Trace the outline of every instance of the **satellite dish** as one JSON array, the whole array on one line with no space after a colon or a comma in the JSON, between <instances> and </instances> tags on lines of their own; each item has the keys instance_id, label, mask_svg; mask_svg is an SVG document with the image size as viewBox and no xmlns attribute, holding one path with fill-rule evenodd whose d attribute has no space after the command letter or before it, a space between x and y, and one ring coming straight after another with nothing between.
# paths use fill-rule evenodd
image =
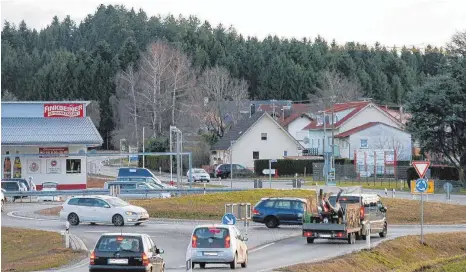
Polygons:
<instances>
[{"instance_id":1,"label":"satellite dish","mask_svg":"<svg viewBox=\"0 0 466 272\"><path fill-rule=\"evenodd\" d=\"M303 140L304 143L307 144L309 143L309 138L307 137L306 136Z\"/></svg>"}]
</instances>

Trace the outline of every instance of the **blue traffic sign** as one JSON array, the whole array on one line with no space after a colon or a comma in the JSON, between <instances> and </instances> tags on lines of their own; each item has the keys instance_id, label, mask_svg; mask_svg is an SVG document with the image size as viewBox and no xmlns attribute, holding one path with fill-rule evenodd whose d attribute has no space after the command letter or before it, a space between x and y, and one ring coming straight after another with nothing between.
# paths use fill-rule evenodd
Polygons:
<instances>
[{"instance_id":1,"label":"blue traffic sign","mask_svg":"<svg viewBox=\"0 0 466 272\"><path fill-rule=\"evenodd\" d=\"M222 218L222 224L231 225L235 225L236 223L236 218L233 214L229 213L226 213Z\"/></svg>"},{"instance_id":2,"label":"blue traffic sign","mask_svg":"<svg viewBox=\"0 0 466 272\"><path fill-rule=\"evenodd\" d=\"M453 185L450 183L448 182L443 185L444 190L448 193L451 193L453 189Z\"/></svg>"},{"instance_id":3,"label":"blue traffic sign","mask_svg":"<svg viewBox=\"0 0 466 272\"><path fill-rule=\"evenodd\" d=\"M426 179L423 179L421 178L416 180L416 189L417 191L422 193L426 191L428 188L428 183Z\"/></svg>"}]
</instances>

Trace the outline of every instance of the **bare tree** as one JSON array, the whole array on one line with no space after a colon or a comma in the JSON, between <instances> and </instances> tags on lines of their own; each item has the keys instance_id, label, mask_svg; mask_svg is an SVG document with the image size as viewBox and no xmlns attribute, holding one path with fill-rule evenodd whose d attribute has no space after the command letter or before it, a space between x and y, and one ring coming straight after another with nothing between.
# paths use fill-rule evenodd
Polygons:
<instances>
[{"instance_id":1,"label":"bare tree","mask_svg":"<svg viewBox=\"0 0 466 272\"><path fill-rule=\"evenodd\" d=\"M16 101L18 100L16 96L14 94L7 90L2 90L1 93L1 100L4 101Z\"/></svg>"},{"instance_id":2,"label":"bare tree","mask_svg":"<svg viewBox=\"0 0 466 272\"><path fill-rule=\"evenodd\" d=\"M127 121L132 122L133 129L129 130L135 135L135 144L139 147L139 125L141 102L141 96L140 91L138 87L140 75L135 70L131 63L125 71L120 71L116 76L116 96L119 106L117 110L120 115L120 129L123 129L127 127ZM125 116L128 116L129 114L130 120L126 120ZM130 135L126 135L127 138Z\"/></svg>"},{"instance_id":3,"label":"bare tree","mask_svg":"<svg viewBox=\"0 0 466 272\"><path fill-rule=\"evenodd\" d=\"M463 30L465 31L455 33L452 38L450 43L447 44L447 48L449 52L453 54L458 55L466 56L466 30Z\"/></svg>"},{"instance_id":4,"label":"bare tree","mask_svg":"<svg viewBox=\"0 0 466 272\"><path fill-rule=\"evenodd\" d=\"M143 104L148 113L149 123L153 132L155 137L157 133L162 134L162 127L163 119L162 114L169 108L171 98L169 92L166 87L169 74L169 70L172 63L175 51L167 43L161 42L157 42L149 45L147 50L141 57L140 69L141 71L141 82L142 90L141 95L143 98Z\"/></svg>"},{"instance_id":5,"label":"bare tree","mask_svg":"<svg viewBox=\"0 0 466 272\"><path fill-rule=\"evenodd\" d=\"M233 124L239 120L241 101L247 100L247 91L248 85L245 80L232 79L229 73L225 68L217 66L207 70L202 74L195 92L193 92L191 96L193 107L192 114L197 116L205 128L216 133L219 137L223 137L226 130L224 117L229 114Z\"/></svg>"},{"instance_id":6,"label":"bare tree","mask_svg":"<svg viewBox=\"0 0 466 272\"><path fill-rule=\"evenodd\" d=\"M409 160L409 159L405 153L405 146L403 146L402 142L397 139L396 137L392 136L380 136L375 140L374 147L376 149L386 149L395 151L397 156L396 160Z\"/></svg>"},{"instance_id":7,"label":"bare tree","mask_svg":"<svg viewBox=\"0 0 466 272\"><path fill-rule=\"evenodd\" d=\"M93 99L87 107L86 111L86 115L93 121L94 125L98 128L100 124L101 118L101 110L99 101L94 100Z\"/></svg>"},{"instance_id":8,"label":"bare tree","mask_svg":"<svg viewBox=\"0 0 466 272\"><path fill-rule=\"evenodd\" d=\"M321 101L324 105L325 108L330 107L331 103L331 97L334 96L336 103L342 103L350 101L354 101L362 96L362 89L358 81L351 80L346 77L340 73L334 70L330 71L327 70L322 73L322 84L321 88L317 88L316 93L309 95L310 100Z\"/></svg>"}]
</instances>

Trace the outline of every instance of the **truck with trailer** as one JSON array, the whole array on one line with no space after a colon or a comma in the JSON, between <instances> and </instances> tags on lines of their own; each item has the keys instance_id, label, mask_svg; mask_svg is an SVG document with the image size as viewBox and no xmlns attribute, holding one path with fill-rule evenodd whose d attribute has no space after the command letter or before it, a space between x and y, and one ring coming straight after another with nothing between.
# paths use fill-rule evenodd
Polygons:
<instances>
[{"instance_id":1,"label":"truck with trailer","mask_svg":"<svg viewBox=\"0 0 466 272\"><path fill-rule=\"evenodd\" d=\"M308 243L314 243L315 239L345 240L350 244L354 244L356 240L365 240L367 236L376 233L383 237L387 236L387 223L385 213L387 209L382 205L380 196L376 194L363 194L361 187L349 187L344 189L332 186L318 189L317 200L312 213L307 213L303 218L303 237L305 237Z\"/></svg>"}]
</instances>

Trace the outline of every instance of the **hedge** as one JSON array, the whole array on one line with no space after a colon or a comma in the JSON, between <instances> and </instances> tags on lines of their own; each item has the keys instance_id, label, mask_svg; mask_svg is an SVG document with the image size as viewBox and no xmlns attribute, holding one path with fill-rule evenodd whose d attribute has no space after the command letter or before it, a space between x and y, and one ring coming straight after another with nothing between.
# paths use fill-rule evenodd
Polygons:
<instances>
[{"instance_id":1,"label":"hedge","mask_svg":"<svg viewBox=\"0 0 466 272\"><path fill-rule=\"evenodd\" d=\"M459 181L459 172L457 168L449 166L435 166L435 165L429 167L430 171L431 171L431 175L430 175L432 179L441 180ZM407 181L409 188L410 186L410 181L413 180L419 179L419 176L414 168L415 167L409 167L407 170Z\"/></svg>"},{"instance_id":2,"label":"hedge","mask_svg":"<svg viewBox=\"0 0 466 272\"><path fill-rule=\"evenodd\" d=\"M282 159L278 159L277 162L272 163L272 169L276 169L278 171L278 175L283 176L293 176L297 173L298 175L302 175L305 171L307 175L313 175L313 163L323 163L325 160L300 160ZM255 173L258 175L263 175L262 171L265 169L269 169L269 160L255 160L254 165ZM335 159L335 164L350 164L354 161L347 159Z\"/></svg>"}]
</instances>

